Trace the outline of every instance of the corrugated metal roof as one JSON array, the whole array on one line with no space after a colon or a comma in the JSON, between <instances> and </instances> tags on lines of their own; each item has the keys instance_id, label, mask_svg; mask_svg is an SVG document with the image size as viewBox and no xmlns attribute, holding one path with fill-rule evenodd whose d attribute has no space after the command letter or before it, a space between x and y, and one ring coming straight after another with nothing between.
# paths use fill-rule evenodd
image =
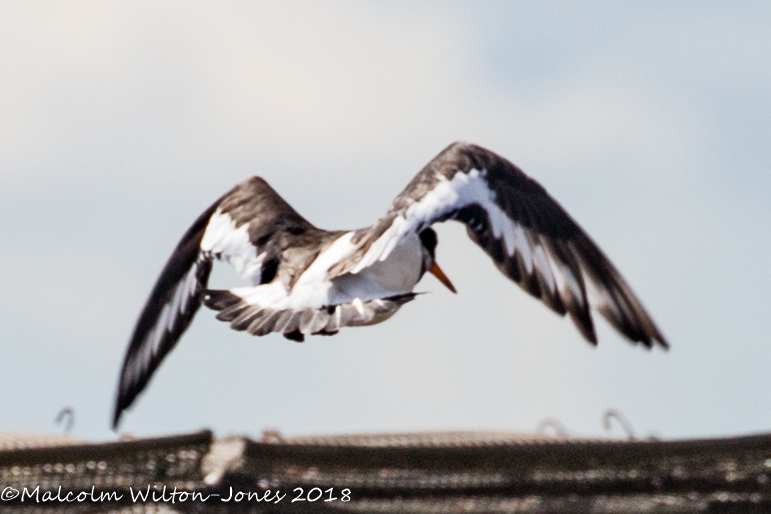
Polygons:
<instances>
[{"instance_id":1,"label":"corrugated metal roof","mask_svg":"<svg viewBox=\"0 0 771 514\"><path fill-rule=\"evenodd\" d=\"M86 513L128 509L132 512L156 512L161 508L179 512L334 512L480 513L529 512L556 513L594 512L640 513L771 512L771 434L718 439L658 441L581 440L498 432L466 432L350 435L285 438L270 432L260 441L236 437L214 441L207 431L184 436L98 444L75 444L70 440L49 439L58 446L0 450L0 490L40 487L40 491L87 491L123 493L122 501L44 504L18 500L0 503L2 512L49 512ZM133 501L129 493L148 487L160 494L164 486L189 495ZM276 504L277 493L286 495ZM291 501L299 495L304 501Z\"/></svg>"}]
</instances>

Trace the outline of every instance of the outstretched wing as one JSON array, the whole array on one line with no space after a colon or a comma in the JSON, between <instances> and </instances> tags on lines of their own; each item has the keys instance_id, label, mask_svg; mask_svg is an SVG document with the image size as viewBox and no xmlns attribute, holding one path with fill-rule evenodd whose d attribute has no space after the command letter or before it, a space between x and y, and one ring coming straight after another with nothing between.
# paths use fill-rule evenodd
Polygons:
<instances>
[{"instance_id":1,"label":"outstretched wing","mask_svg":"<svg viewBox=\"0 0 771 514\"><path fill-rule=\"evenodd\" d=\"M119 382L113 419L113 428L117 427L122 412L131 405L137 396L145 387L162 360L174 347L201 305L213 259L222 259L232 264L238 273L257 284L271 282L281 270L281 254L284 249L302 242L304 235L318 230L294 210L260 177L252 177L233 188L204 212L186 233L175 249L157 281L135 327L124 360Z\"/></svg>"},{"instance_id":2,"label":"outstretched wing","mask_svg":"<svg viewBox=\"0 0 771 514\"><path fill-rule=\"evenodd\" d=\"M481 147L463 143L453 143L418 173L402 193L396 198L387 214L356 240L357 250L330 270L330 275L358 272L389 255L399 240L407 234L418 233L434 223L451 219L465 223L470 238L485 250L503 273L560 315L568 314L586 339L597 344L590 308L595 308L617 329L632 341L651 347L656 342L664 347L669 346L660 331L614 266L584 231L542 187L507 160Z\"/></svg>"}]
</instances>

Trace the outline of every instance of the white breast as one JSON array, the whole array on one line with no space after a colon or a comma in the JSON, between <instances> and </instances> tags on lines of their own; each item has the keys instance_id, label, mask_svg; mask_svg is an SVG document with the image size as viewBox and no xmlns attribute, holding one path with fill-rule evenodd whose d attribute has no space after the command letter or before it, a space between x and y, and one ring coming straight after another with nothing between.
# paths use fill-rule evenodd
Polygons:
<instances>
[{"instance_id":1,"label":"white breast","mask_svg":"<svg viewBox=\"0 0 771 514\"><path fill-rule=\"evenodd\" d=\"M379 298L385 298L410 292L414 287L421 277L423 255L421 242L417 235L412 235L402 239L385 260L376 262L355 274L345 274L333 279L333 287L330 293L330 300L331 304L347 303L356 298L367 301Z\"/></svg>"}]
</instances>

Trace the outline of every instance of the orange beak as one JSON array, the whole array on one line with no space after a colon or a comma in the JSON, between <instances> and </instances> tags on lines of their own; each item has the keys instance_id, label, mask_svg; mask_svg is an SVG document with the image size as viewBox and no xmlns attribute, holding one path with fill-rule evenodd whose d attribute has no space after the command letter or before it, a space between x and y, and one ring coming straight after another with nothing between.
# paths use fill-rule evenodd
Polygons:
<instances>
[{"instance_id":1,"label":"orange beak","mask_svg":"<svg viewBox=\"0 0 771 514\"><path fill-rule=\"evenodd\" d=\"M445 286L454 293L458 293L457 292L453 285L448 278L437 264L435 261L429 271L433 275Z\"/></svg>"}]
</instances>

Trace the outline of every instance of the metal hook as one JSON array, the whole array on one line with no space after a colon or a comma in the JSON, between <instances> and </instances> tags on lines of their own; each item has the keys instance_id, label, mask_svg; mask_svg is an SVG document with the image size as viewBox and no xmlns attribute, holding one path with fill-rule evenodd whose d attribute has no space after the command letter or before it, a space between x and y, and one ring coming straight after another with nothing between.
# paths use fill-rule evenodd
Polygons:
<instances>
[{"instance_id":1,"label":"metal hook","mask_svg":"<svg viewBox=\"0 0 771 514\"><path fill-rule=\"evenodd\" d=\"M262 442L267 443L283 443L284 439L279 430L271 429L267 429L262 431Z\"/></svg>"},{"instance_id":2,"label":"metal hook","mask_svg":"<svg viewBox=\"0 0 771 514\"><path fill-rule=\"evenodd\" d=\"M604 427L606 431L611 430L611 419L615 418L624 430L626 432L628 440L632 441L637 440L631 425L625 417L621 413L621 412L615 409L609 409L604 413L603 420Z\"/></svg>"},{"instance_id":3,"label":"metal hook","mask_svg":"<svg viewBox=\"0 0 771 514\"><path fill-rule=\"evenodd\" d=\"M66 415L67 421L64 430L65 434L69 435L71 431L74 424L74 410L70 407L64 407L59 413L55 419L55 424L60 425L64 419Z\"/></svg>"},{"instance_id":4,"label":"metal hook","mask_svg":"<svg viewBox=\"0 0 771 514\"><path fill-rule=\"evenodd\" d=\"M554 418L546 418L540 422L536 430L539 435L546 435L547 428L552 428L556 433L558 437L567 438L569 437L568 433L564 425L558 419Z\"/></svg>"}]
</instances>

